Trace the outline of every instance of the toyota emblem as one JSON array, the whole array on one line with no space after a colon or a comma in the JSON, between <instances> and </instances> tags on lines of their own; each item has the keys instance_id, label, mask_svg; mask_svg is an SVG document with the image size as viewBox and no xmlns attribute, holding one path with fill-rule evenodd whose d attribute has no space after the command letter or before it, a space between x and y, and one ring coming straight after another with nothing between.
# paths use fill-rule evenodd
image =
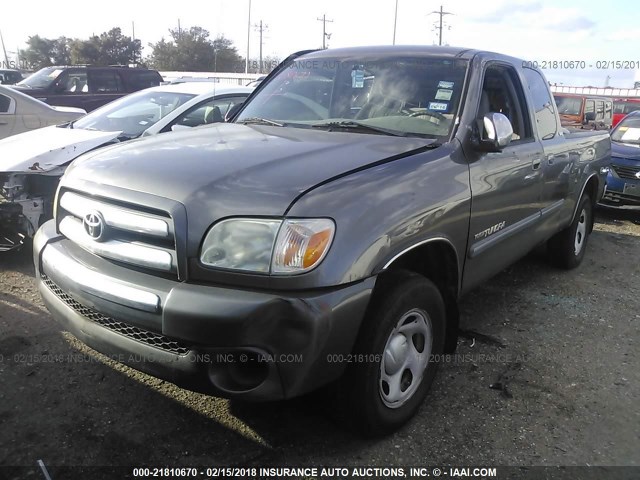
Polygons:
<instances>
[{"instance_id":1,"label":"toyota emblem","mask_svg":"<svg viewBox=\"0 0 640 480\"><path fill-rule=\"evenodd\" d=\"M105 229L105 224L104 219L101 213L97 211L91 211L84 216L83 221L83 226L86 233L92 238L97 241L104 239Z\"/></svg>"},{"instance_id":2,"label":"toyota emblem","mask_svg":"<svg viewBox=\"0 0 640 480\"><path fill-rule=\"evenodd\" d=\"M638 171L637 173L636 171L635 177L640 180L640 171Z\"/></svg>"}]
</instances>

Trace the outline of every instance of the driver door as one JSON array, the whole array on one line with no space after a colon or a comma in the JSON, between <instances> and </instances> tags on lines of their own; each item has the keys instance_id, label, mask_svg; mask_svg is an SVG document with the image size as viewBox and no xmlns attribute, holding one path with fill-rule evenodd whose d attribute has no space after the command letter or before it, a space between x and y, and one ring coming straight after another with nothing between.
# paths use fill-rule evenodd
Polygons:
<instances>
[{"instance_id":1,"label":"driver door","mask_svg":"<svg viewBox=\"0 0 640 480\"><path fill-rule=\"evenodd\" d=\"M490 112L503 113L510 121L514 131L511 143L500 152L479 153L469 146L466 153L472 160L470 164L470 179L472 199L470 226L465 274L465 288L472 288L485 278L498 272L529 251L538 241L535 230L540 218L541 174L542 146L535 133L521 80L513 66L490 62L485 70L481 97L476 117L481 129L483 116Z\"/></svg>"}]
</instances>

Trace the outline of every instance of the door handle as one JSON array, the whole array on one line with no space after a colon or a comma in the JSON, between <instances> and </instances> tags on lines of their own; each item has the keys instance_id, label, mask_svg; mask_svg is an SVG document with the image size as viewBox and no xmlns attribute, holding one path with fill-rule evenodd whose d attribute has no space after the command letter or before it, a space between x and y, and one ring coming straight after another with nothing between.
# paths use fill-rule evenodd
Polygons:
<instances>
[{"instance_id":1,"label":"door handle","mask_svg":"<svg viewBox=\"0 0 640 480\"><path fill-rule=\"evenodd\" d=\"M541 164L541 159L539 158L537 158L532 161L532 169L535 170L539 169Z\"/></svg>"}]
</instances>

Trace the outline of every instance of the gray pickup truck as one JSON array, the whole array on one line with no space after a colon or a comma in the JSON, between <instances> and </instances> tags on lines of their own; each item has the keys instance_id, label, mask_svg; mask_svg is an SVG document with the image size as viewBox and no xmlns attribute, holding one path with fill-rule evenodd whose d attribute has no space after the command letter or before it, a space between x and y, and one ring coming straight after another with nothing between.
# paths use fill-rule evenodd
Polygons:
<instances>
[{"instance_id":1,"label":"gray pickup truck","mask_svg":"<svg viewBox=\"0 0 640 480\"><path fill-rule=\"evenodd\" d=\"M610 156L608 132L567 133L562 128L545 76L517 59L488 52L438 47L373 47L301 52L286 59L233 115L229 123L112 146L82 156L66 171L55 198L55 218L42 226L34 240L34 256L40 292L55 319L86 344L133 367L189 389L230 398L257 400L287 399L326 386L352 426L368 434L383 434L398 428L417 411L433 381L441 354L456 348L458 298L546 241L551 259L562 268L577 267L583 258L593 223L593 206L601 197Z\"/></svg>"}]
</instances>

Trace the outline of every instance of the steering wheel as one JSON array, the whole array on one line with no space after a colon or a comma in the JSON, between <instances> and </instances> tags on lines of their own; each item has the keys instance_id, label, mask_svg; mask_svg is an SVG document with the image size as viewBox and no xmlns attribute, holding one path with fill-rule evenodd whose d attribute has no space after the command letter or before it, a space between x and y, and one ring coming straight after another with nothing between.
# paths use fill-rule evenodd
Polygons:
<instances>
[{"instance_id":1,"label":"steering wheel","mask_svg":"<svg viewBox=\"0 0 640 480\"><path fill-rule=\"evenodd\" d=\"M437 112L433 112L428 110L418 112L414 112L408 115L410 117L415 117L428 116L433 117L439 120L443 120L446 121L447 119L444 115Z\"/></svg>"}]
</instances>

